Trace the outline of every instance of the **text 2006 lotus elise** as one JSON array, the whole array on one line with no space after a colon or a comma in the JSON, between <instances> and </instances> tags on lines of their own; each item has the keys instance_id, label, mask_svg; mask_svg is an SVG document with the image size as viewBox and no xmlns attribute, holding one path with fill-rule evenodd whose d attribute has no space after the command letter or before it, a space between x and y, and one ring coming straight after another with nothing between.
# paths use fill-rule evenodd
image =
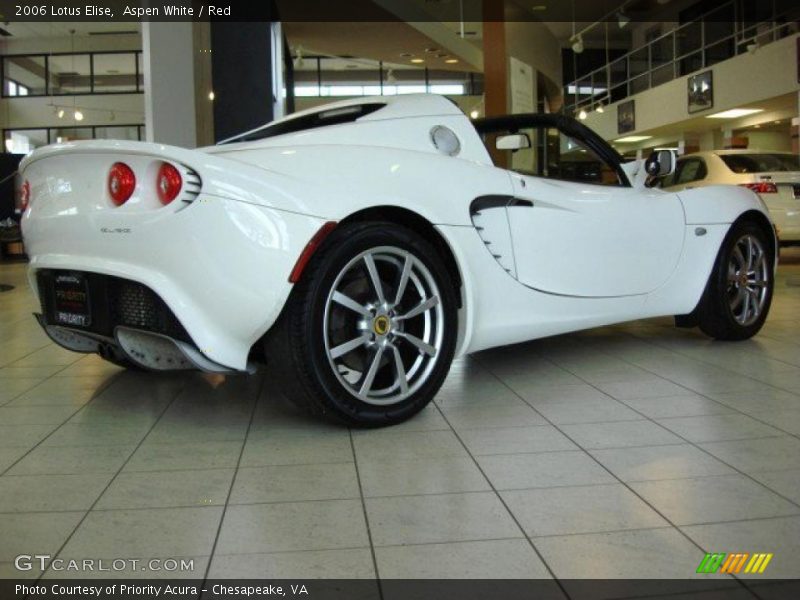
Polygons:
<instances>
[{"instance_id":1,"label":"text 2006 lotus elise","mask_svg":"<svg viewBox=\"0 0 800 600\"><path fill-rule=\"evenodd\" d=\"M197 369L219 372L247 370L251 362L265 357L286 380L292 398L315 412L331 414L352 424L379 425L400 422L423 408L439 389L455 355L576 330L653 316L677 315L678 325L697 326L716 339L737 340L753 336L765 322L772 295L777 248L773 226L759 197L747 189L722 186L670 193L647 187L648 177L669 173L674 157L664 150L643 161L625 164L607 143L574 119L551 115L516 115L472 121L444 97L420 95L345 101L294 115L209 148L190 150L141 142L95 141L60 144L36 150L21 165L24 237L30 257L30 281L41 301L40 323L55 342L74 351L95 352L114 362L150 369Z\"/></svg>"}]
</instances>

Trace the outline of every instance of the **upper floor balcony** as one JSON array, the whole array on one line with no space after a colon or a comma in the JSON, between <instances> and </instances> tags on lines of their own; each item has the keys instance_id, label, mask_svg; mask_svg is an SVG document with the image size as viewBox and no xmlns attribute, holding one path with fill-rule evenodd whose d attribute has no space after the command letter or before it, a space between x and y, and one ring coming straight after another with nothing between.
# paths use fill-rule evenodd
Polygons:
<instances>
[{"instance_id":1,"label":"upper floor balcony","mask_svg":"<svg viewBox=\"0 0 800 600\"><path fill-rule=\"evenodd\" d=\"M757 10L751 7L757 3L732 0L693 20L684 23L597 69L567 83L564 87L564 111L575 114L613 103L748 52L755 52L761 47L794 34L800 31L800 4L778 0L768 0L759 3Z\"/></svg>"}]
</instances>

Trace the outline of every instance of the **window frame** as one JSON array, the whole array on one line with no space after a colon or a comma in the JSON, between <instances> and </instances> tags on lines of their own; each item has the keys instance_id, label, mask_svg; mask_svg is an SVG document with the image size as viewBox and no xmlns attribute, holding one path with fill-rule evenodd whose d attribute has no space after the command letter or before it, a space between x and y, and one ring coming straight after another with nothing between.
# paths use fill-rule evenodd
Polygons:
<instances>
[{"instance_id":1,"label":"window frame","mask_svg":"<svg viewBox=\"0 0 800 600\"><path fill-rule=\"evenodd\" d=\"M678 162L675 173L675 182L671 185L687 185L695 182L705 180L708 176L708 170L706 162L702 157L696 156L690 156ZM686 181L681 181L680 178L686 166L691 163L698 163L700 166L698 170L695 174L694 178ZM701 176L697 177L699 173Z\"/></svg>"},{"instance_id":2,"label":"window frame","mask_svg":"<svg viewBox=\"0 0 800 600\"><path fill-rule=\"evenodd\" d=\"M485 135L508 133L517 133L522 129L556 130L586 147L615 172L619 181L618 187L628 188L632 187L630 180L622 167L623 157L607 142L592 130L573 118L563 115L528 113L478 119L470 121L483 141ZM587 185L594 185L606 187L613 187L600 184L568 180L558 180ZM506 167L495 165L506 170L513 171ZM538 175L530 175L534 177L546 178ZM487 149L493 161L492 152Z\"/></svg>"},{"instance_id":3,"label":"window frame","mask_svg":"<svg viewBox=\"0 0 800 600\"><path fill-rule=\"evenodd\" d=\"M0 62L0 79L2 83L0 91L0 98L33 98L71 96L102 95L144 94L143 85L140 85L140 59L143 54L142 50L134 49L132 50L119 50L80 52L25 53L2 54ZM95 87L94 56L99 55L118 55L121 54L134 54L134 75L135 83L134 90L120 91L97 91ZM50 83L50 56L89 56L89 91L83 92L52 93ZM19 57L42 58L44 62L44 93L38 94L31 94L29 89L28 95L8 95L5 82L13 80L6 77L6 59Z\"/></svg>"},{"instance_id":4,"label":"window frame","mask_svg":"<svg viewBox=\"0 0 800 600\"><path fill-rule=\"evenodd\" d=\"M133 128L137 128L137 141L143 141L145 137L145 125L141 123L113 123L109 124L79 125L70 127L66 126L62 127L41 126L39 127L32 126L24 127L9 127L3 129L3 140L9 139L11 132L38 131L46 130L47 136L47 145L56 143L56 138L55 131L62 129L91 129L92 133L92 139L100 139L102 140L114 138L95 138L97 128L112 128L116 127L123 128L128 127Z\"/></svg>"}]
</instances>

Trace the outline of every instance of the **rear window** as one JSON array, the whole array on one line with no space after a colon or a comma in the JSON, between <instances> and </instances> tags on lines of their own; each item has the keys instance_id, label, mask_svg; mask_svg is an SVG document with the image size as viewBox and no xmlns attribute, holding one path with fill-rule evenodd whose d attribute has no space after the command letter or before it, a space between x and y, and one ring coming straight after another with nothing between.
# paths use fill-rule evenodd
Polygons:
<instances>
[{"instance_id":1,"label":"rear window","mask_svg":"<svg viewBox=\"0 0 800 600\"><path fill-rule=\"evenodd\" d=\"M800 157L796 155L776 153L721 155L720 157L732 172L739 174L744 174L770 172L800 171Z\"/></svg>"}]
</instances>

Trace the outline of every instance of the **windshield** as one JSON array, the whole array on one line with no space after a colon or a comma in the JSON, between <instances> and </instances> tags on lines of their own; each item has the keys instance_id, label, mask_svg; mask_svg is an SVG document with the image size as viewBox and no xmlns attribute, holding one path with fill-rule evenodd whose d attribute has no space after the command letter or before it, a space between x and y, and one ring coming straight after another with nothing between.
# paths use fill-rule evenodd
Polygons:
<instances>
[{"instance_id":1,"label":"windshield","mask_svg":"<svg viewBox=\"0 0 800 600\"><path fill-rule=\"evenodd\" d=\"M720 155L720 157L732 172L739 174L745 174L769 172L777 172L800 171L800 156L785 153L756 153L750 154Z\"/></svg>"}]
</instances>

